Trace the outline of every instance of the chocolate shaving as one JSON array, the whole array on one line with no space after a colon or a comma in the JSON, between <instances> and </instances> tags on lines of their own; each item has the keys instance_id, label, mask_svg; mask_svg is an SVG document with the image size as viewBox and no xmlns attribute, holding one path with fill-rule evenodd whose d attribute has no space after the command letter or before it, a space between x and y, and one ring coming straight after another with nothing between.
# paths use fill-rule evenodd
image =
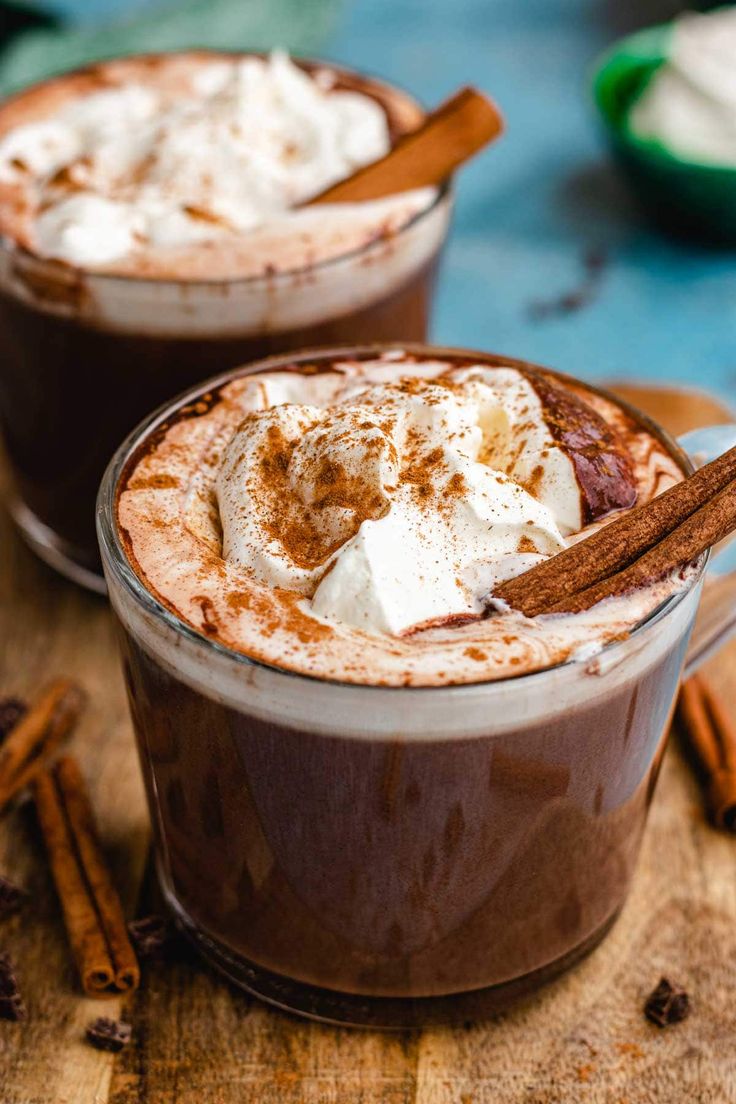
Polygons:
<instances>
[{"instance_id":1,"label":"chocolate shaving","mask_svg":"<svg viewBox=\"0 0 736 1104\"><path fill-rule=\"evenodd\" d=\"M122 1021L116 1021L107 1017L100 1017L89 1024L86 1029L85 1036L88 1042L97 1049L114 1053L121 1051L130 1041L132 1032L131 1025Z\"/></svg>"},{"instance_id":2,"label":"chocolate shaving","mask_svg":"<svg viewBox=\"0 0 736 1104\"><path fill-rule=\"evenodd\" d=\"M176 941L176 935L173 926L169 920L157 914L152 915L129 922L127 930L139 961L158 961L167 957Z\"/></svg>"},{"instance_id":3,"label":"chocolate shaving","mask_svg":"<svg viewBox=\"0 0 736 1104\"><path fill-rule=\"evenodd\" d=\"M690 1001L688 993L682 987L662 976L657 986L649 996L644 1007L644 1013L651 1022L661 1028L680 1022L688 1016L690 1011Z\"/></svg>"},{"instance_id":4,"label":"chocolate shaving","mask_svg":"<svg viewBox=\"0 0 736 1104\"><path fill-rule=\"evenodd\" d=\"M26 1010L20 992L17 979L12 961L8 954L4 953L0 955L0 1019L19 1021L26 1019Z\"/></svg>"},{"instance_id":5,"label":"chocolate shaving","mask_svg":"<svg viewBox=\"0 0 736 1104\"><path fill-rule=\"evenodd\" d=\"M28 897L28 893L0 874L0 921L5 920L19 911L23 906Z\"/></svg>"},{"instance_id":6,"label":"chocolate shaving","mask_svg":"<svg viewBox=\"0 0 736 1104\"><path fill-rule=\"evenodd\" d=\"M570 459L580 488L583 524L587 525L618 509L631 509L637 501L637 489L632 462L617 434L601 415L576 395L540 374L528 378L541 404L545 423L554 440Z\"/></svg>"},{"instance_id":7,"label":"chocolate shaving","mask_svg":"<svg viewBox=\"0 0 736 1104\"><path fill-rule=\"evenodd\" d=\"M19 698L11 696L0 699L0 743L8 735L11 730L25 714L28 708L26 702Z\"/></svg>"},{"instance_id":8,"label":"chocolate shaving","mask_svg":"<svg viewBox=\"0 0 736 1104\"><path fill-rule=\"evenodd\" d=\"M585 251L582 257L583 277L577 288L549 300L536 300L529 305L529 316L536 321L541 321L550 317L567 315L581 310L592 304L598 296L603 276L608 260L606 252L600 247L591 247Z\"/></svg>"}]
</instances>

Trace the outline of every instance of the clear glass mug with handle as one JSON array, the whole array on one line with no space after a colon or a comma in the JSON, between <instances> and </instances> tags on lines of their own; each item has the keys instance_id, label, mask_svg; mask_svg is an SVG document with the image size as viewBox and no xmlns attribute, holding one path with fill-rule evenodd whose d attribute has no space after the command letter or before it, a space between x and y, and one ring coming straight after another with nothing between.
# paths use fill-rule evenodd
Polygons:
<instances>
[{"instance_id":1,"label":"clear glass mug with handle","mask_svg":"<svg viewBox=\"0 0 736 1104\"><path fill-rule=\"evenodd\" d=\"M394 688L326 682L257 663L192 630L143 586L128 560L115 519L116 489L130 455L175 410L199 396L199 389L149 418L122 446L104 478L98 502L98 530L110 598L120 626L124 669L152 820L158 869L164 895L178 922L206 958L240 986L282 1008L336 1023L369 1026L410 1026L485 1016L559 974L595 947L612 925L626 899L655 785L681 671L693 669L736 625L736 575L707 576L705 561L689 588L671 598L624 640L615 642L588 663L574 662L510 680L437 688ZM735 426L688 437L684 445L709 454L736 442ZM676 456L684 453L662 430L652 427Z\"/></svg>"},{"instance_id":2,"label":"clear glass mug with handle","mask_svg":"<svg viewBox=\"0 0 736 1104\"><path fill-rule=\"evenodd\" d=\"M393 229L375 225L360 243L347 238L345 246L307 264L301 256L280 268L251 274L154 276L86 270L31 253L6 235L0 238L0 326L3 338L3 363L0 375L0 427L11 478L8 499L10 514L30 547L56 570L92 590L104 592L94 521L96 493L106 465L120 441L150 409L232 365L303 347L370 340L425 340L432 311L436 278L454 201L449 180ZM329 68L342 88L371 96L383 107L394 137L417 127L424 115L415 99L398 87L327 63L302 61L306 70ZM75 81L99 81L98 69L87 73L67 74L25 90L0 105L0 135L14 111ZM121 58L109 62L111 83L139 78L140 58ZM306 236L303 228L270 245L276 253ZM145 63L155 65L162 58L149 54Z\"/></svg>"}]
</instances>

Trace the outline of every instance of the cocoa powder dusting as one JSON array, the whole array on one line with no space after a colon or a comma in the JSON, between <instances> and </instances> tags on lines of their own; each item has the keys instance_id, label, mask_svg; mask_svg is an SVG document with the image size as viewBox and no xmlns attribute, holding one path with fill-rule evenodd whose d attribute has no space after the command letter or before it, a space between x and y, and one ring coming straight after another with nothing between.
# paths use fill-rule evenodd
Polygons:
<instances>
[{"instance_id":1,"label":"cocoa powder dusting","mask_svg":"<svg viewBox=\"0 0 736 1104\"><path fill-rule=\"evenodd\" d=\"M275 604L270 597L261 592L253 590L233 592L227 595L226 602L229 610L238 615L244 612L251 613L259 622L261 633L265 636L270 636L277 631L281 622L280 614Z\"/></svg>"},{"instance_id":2,"label":"cocoa powder dusting","mask_svg":"<svg viewBox=\"0 0 736 1104\"><path fill-rule=\"evenodd\" d=\"M294 492L289 480L289 466L298 442L287 440L279 426L271 425L267 432L267 449L260 459L261 491L263 495L263 524L267 533L282 546L286 555L298 566L310 570L326 562L346 541L356 534L363 521L382 517L390 509L388 500L360 476L346 470L343 465L325 456L312 474L313 482L313 497L309 507L295 499ZM344 510L353 517L343 518L338 535L331 534L331 526L324 523L324 511L335 508ZM369 441L369 447L382 447L378 440L374 445Z\"/></svg>"},{"instance_id":3,"label":"cocoa powder dusting","mask_svg":"<svg viewBox=\"0 0 736 1104\"><path fill-rule=\"evenodd\" d=\"M294 634L301 643L316 643L333 635L333 629L328 625L317 620L303 611L300 607L301 596L291 591L276 588L274 592L286 613L286 618L282 622L287 632Z\"/></svg>"},{"instance_id":4,"label":"cocoa powder dusting","mask_svg":"<svg viewBox=\"0 0 736 1104\"><path fill-rule=\"evenodd\" d=\"M534 497L538 495L544 475L544 469L542 465L536 465L533 469L529 478L523 484L525 489Z\"/></svg>"},{"instance_id":5,"label":"cocoa powder dusting","mask_svg":"<svg viewBox=\"0 0 736 1104\"><path fill-rule=\"evenodd\" d=\"M130 487L137 490L154 489L176 489L179 485L179 480L174 476L161 472L145 476L134 476L131 480Z\"/></svg>"},{"instance_id":6,"label":"cocoa powder dusting","mask_svg":"<svg viewBox=\"0 0 736 1104\"><path fill-rule=\"evenodd\" d=\"M457 498L467 494L469 490L467 482L461 472L456 472L448 481L444 488L445 493L453 498Z\"/></svg>"}]
</instances>

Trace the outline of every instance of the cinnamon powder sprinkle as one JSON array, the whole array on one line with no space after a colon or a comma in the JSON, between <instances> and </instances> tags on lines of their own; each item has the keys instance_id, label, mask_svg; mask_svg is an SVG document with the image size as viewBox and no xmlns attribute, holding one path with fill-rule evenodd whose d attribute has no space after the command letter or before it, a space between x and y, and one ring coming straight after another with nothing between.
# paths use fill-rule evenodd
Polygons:
<instances>
[{"instance_id":1,"label":"cinnamon powder sprinkle","mask_svg":"<svg viewBox=\"0 0 736 1104\"><path fill-rule=\"evenodd\" d=\"M534 497L538 495L544 475L544 469L541 465L537 465L533 469L529 478L524 484L525 489Z\"/></svg>"},{"instance_id":2,"label":"cinnamon powder sprinkle","mask_svg":"<svg viewBox=\"0 0 736 1104\"><path fill-rule=\"evenodd\" d=\"M228 608L236 614L246 611L252 614L258 619L263 635L272 635L278 628L281 622L279 612L270 597L254 591L239 591L228 594L226 599Z\"/></svg>"},{"instance_id":3,"label":"cinnamon powder sprinkle","mask_svg":"<svg viewBox=\"0 0 736 1104\"><path fill-rule=\"evenodd\" d=\"M286 625L289 632L293 633L300 642L305 644L316 643L332 635L334 630L330 626L319 621L302 611L299 605L301 596L291 591L275 588L274 592L287 611Z\"/></svg>"},{"instance_id":4,"label":"cinnamon powder sprinkle","mask_svg":"<svg viewBox=\"0 0 736 1104\"><path fill-rule=\"evenodd\" d=\"M159 472L145 477L134 478L129 485L136 490L176 489L179 485L179 481L176 477L163 472Z\"/></svg>"},{"instance_id":5,"label":"cinnamon powder sprinkle","mask_svg":"<svg viewBox=\"0 0 736 1104\"><path fill-rule=\"evenodd\" d=\"M468 493L469 488L465 479L462 473L456 472L448 481L445 486L444 491L449 495L456 498L461 497Z\"/></svg>"},{"instance_id":6,"label":"cinnamon powder sprinkle","mask_svg":"<svg viewBox=\"0 0 736 1104\"><path fill-rule=\"evenodd\" d=\"M267 447L260 461L261 490L265 497L263 525L269 536L280 543L288 557L298 566L310 570L326 562L345 542L356 534L364 520L382 518L388 511L390 503L383 495L367 485L364 479L347 471L343 465L327 457L322 459L313 475L314 482L313 499L308 508L293 502L293 492L289 482L289 466L298 442L288 440L279 426L273 425L267 429ZM341 525L338 535L330 540L330 527L325 525L322 516L325 511L337 506L352 516ZM369 442L369 447L381 447L381 441Z\"/></svg>"}]
</instances>

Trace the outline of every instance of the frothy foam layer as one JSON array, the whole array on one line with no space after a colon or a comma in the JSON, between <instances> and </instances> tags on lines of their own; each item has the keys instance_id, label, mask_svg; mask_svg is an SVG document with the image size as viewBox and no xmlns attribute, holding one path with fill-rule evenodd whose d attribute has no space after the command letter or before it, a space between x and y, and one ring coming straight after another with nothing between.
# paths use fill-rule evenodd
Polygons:
<instances>
[{"instance_id":1,"label":"frothy foam layer","mask_svg":"<svg viewBox=\"0 0 736 1104\"><path fill-rule=\"evenodd\" d=\"M201 55L160 57L155 68L130 61L98 67L98 81L75 90L74 76L58 82L59 96L27 94L28 110L0 114L0 206L4 225L34 253L89 270L192 278L257 274L302 268L349 251L384 234L393 233L433 201L433 190L410 193L390 201L352 206L347 217L337 204L314 212L291 209L390 149L390 121L383 106L372 96L336 86L336 75L327 69L307 73L278 51L269 58L211 59Z\"/></svg>"},{"instance_id":2,"label":"frothy foam layer","mask_svg":"<svg viewBox=\"0 0 736 1104\"><path fill-rule=\"evenodd\" d=\"M631 111L630 126L641 139L658 141L683 158L728 166L736 165L736 9L729 8L706 14L688 13L675 22L665 63L658 69Z\"/></svg>"},{"instance_id":3,"label":"frothy foam layer","mask_svg":"<svg viewBox=\"0 0 736 1104\"><path fill-rule=\"evenodd\" d=\"M182 618L207 635L264 662L320 677L375 684L437 685L497 678L540 669L577 655L588 657L629 630L684 581L673 578L580 615L529 620L514 612L487 617L487 596L495 584L583 536L614 511L648 499L682 477L676 463L656 439L603 397L510 364L419 360L399 352L379 357L241 377L170 424L152 448L143 447L125 478L118 504L119 526L132 562L145 584Z\"/></svg>"}]
</instances>

